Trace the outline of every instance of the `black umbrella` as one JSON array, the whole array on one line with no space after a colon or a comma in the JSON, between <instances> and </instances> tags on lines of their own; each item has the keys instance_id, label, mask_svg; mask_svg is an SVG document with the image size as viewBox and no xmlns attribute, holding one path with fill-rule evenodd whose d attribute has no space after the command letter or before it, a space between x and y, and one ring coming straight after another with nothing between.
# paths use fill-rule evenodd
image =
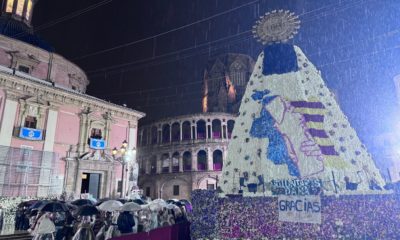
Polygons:
<instances>
[{"instance_id":1,"label":"black umbrella","mask_svg":"<svg viewBox=\"0 0 400 240\"><path fill-rule=\"evenodd\" d=\"M147 204L147 202L141 199L135 199L131 202L134 202L140 205L142 205Z\"/></svg>"},{"instance_id":2,"label":"black umbrella","mask_svg":"<svg viewBox=\"0 0 400 240\"><path fill-rule=\"evenodd\" d=\"M30 201L25 201L20 203L20 204L17 206L21 208L24 207L29 207L38 202L40 200L28 200Z\"/></svg>"},{"instance_id":3,"label":"black umbrella","mask_svg":"<svg viewBox=\"0 0 400 240\"><path fill-rule=\"evenodd\" d=\"M45 204L40 207L39 210L43 212L64 212L69 210L67 206L63 203L57 201L53 201Z\"/></svg>"},{"instance_id":4,"label":"black umbrella","mask_svg":"<svg viewBox=\"0 0 400 240\"><path fill-rule=\"evenodd\" d=\"M38 209L42 207L44 205L50 202L51 201L45 200L41 200L39 201L38 201L29 207L30 211L32 209Z\"/></svg>"},{"instance_id":5,"label":"black umbrella","mask_svg":"<svg viewBox=\"0 0 400 240\"><path fill-rule=\"evenodd\" d=\"M95 215L99 213L98 209L94 206L90 205L84 205L80 207L79 208L77 212L77 215L84 216L88 216Z\"/></svg>"},{"instance_id":6,"label":"black umbrella","mask_svg":"<svg viewBox=\"0 0 400 240\"><path fill-rule=\"evenodd\" d=\"M70 203L77 206L89 205L93 205L93 202L88 199L80 199L76 200Z\"/></svg>"}]
</instances>

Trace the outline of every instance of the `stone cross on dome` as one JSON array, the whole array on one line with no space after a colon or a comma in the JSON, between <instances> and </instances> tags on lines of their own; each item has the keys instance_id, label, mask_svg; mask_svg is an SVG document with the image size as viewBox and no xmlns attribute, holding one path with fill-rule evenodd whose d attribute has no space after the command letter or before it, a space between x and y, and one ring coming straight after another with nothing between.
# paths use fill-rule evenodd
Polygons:
<instances>
[{"instance_id":1,"label":"stone cross on dome","mask_svg":"<svg viewBox=\"0 0 400 240\"><path fill-rule=\"evenodd\" d=\"M36 4L38 0L2 0L1 3L2 10L1 12L1 16L3 16L10 17L14 19L22 22L29 26L31 26L31 22L34 5Z\"/></svg>"}]
</instances>

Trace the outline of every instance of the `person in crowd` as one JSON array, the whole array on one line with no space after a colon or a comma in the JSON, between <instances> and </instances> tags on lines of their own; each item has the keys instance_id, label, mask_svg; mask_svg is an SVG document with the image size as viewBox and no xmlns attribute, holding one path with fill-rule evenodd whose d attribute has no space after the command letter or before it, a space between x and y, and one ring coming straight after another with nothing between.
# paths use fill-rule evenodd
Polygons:
<instances>
[{"instance_id":1,"label":"person in crowd","mask_svg":"<svg viewBox=\"0 0 400 240\"><path fill-rule=\"evenodd\" d=\"M133 231L133 229L132 229L135 224L135 222L133 216L130 212L127 211L123 211L119 216L117 221L118 229L121 233L121 234L132 233Z\"/></svg>"},{"instance_id":2,"label":"person in crowd","mask_svg":"<svg viewBox=\"0 0 400 240\"><path fill-rule=\"evenodd\" d=\"M80 224L79 223L79 228L72 239L73 240L95 240L95 238L91 225L91 220L90 216L83 216Z\"/></svg>"},{"instance_id":3,"label":"person in crowd","mask_svg":"<svg viewBox=\"0 0 400 240\"><path fill-rule=\"evenodd\" d=\"M55 240L55 236L54 235L56 231L56 228L53 222L50 218L50 214L48 213L43 213L41 217L36 221L35 227L31 234L33 235L33 240Z\"/></svg>"}]
</instances>

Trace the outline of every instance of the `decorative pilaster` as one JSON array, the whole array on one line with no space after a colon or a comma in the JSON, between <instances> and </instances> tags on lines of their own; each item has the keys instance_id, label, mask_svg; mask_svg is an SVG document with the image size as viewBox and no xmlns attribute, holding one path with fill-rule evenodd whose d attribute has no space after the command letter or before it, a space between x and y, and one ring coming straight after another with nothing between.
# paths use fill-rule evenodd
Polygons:
<instances>
[{"instance_id":1,"label":"decorative pilaster","mask_svg":"<svg viewBox=\"0 0 400 240\"><path fill-rule=\"evenodd\" d=\"M18 102L15 100L17 100L14 96L10 96L7 92L7 97L5 101L5 106L3 112L3 116L0 129L0 145L6 146L10 146L15 123L15 118L17 110Z\"/></svg>"},{"instance_id":2,"label":"decorative pilaster","mask_svg":"<svg viewBox=\"0 0 400 240\"><path fill-rule=\"evenodd\" d=\"M208 171L212 171L213 169L213 159L212 152L210 148L207 148L207 169Z\"/></svg>"},{"instance_id":3,"label":"decorative pilaster","mask_svg":"<svg viewBox=\"0 0 400 240\"><path fill-rule=\"evenodd\" d=\"M183 156L181 153L179 156L179 172L183 172Z\"/></svg>"},{"instance_id":4,"label":"decorative pilaster","mask_svg":"<svg viewBox=\"0 0 400 240\"><path fill-rule=\"evenodd\" d=\"M198 161L197 154L195 151L192 151L192 170L194 171L198 171L197 162Z\"/></svg>"}]
</instances>

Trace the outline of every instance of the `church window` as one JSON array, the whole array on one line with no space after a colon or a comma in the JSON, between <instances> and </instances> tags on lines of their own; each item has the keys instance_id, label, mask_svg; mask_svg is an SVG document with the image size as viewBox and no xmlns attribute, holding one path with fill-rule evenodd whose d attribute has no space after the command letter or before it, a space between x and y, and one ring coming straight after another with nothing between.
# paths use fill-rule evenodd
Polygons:
<instances>
[{"instance_id":1,"label":"church window","mask_svg":"<svg viewBox=\"0 0 400 240\"><path fill-rule=\"evenodd\" d=\"M90 138L101 139L102 139L102 134L101 129L92 128Z\"/></svg>"},{"instance_id":2,"label":"church window","mask_svg":"<svg viewBox=\"0 0 400 240\"><path fill-rule=\"evenodd\" d=\"M29 74L30 72L30 68L26 66L22 65L19 65L18 67L18 71L22 72L27 73Z\"/></svg>"},{"instance_id":3,"label":"church window","mask_svg":"<svg viewBox=\"0 0 400 240\"><path fill-rule=\"evenodd\" d=\"M16 14L20 16L22 16L24 7L25 0L18 0L17 5Z\"/></svg>"},{"instance_id":4,"label":"church window","mask_svg":"<svg viewBox=\"0 0 400 240\"><path fill-rule=\"evenodd\" d=\"M6 8L6 12L11 13L12 13L13 9L14 0L8 0L7 3Z\"/></svg>"},{"instance_id":5,"label":"church window","mask_svg":"<svg viewBox=\"0 0 400 240\"><path fill-rule=\"evenodd\" d=\"M36 117L31 116L27 116L25 119L24 127L35 129L36 129L37 124L37 120Z\"/></svg>"},{"instance_id":6,"label":"church window","mask_svg":"<svg viewBox=\"0 0 400 240\"><path fill-rule=\"evenodd\" d=\"M28 0L27 5L27 7L25 15L26 20L29 20L30 18L31 13L32 9L32 0Z\"/></svg>"}]
</instances>

